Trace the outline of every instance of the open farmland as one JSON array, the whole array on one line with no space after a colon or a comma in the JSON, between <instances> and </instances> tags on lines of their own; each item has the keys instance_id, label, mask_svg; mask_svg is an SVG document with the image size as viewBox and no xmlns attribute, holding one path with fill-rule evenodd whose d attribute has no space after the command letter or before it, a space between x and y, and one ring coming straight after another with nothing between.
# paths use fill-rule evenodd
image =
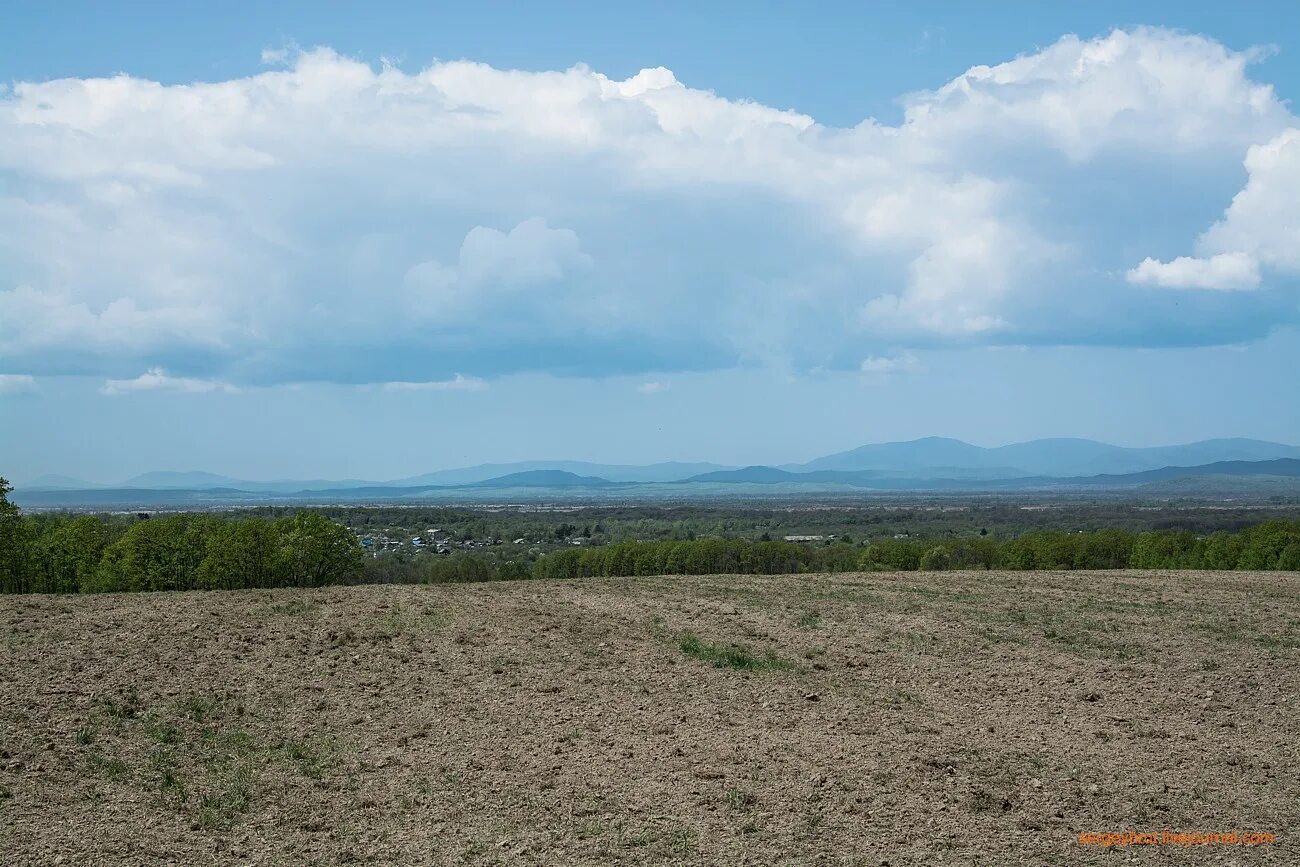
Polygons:
<instances>
[{"instance_id":1,"label":"open farmland","mask_svg":"<svg viewBox=\"0 0 1300 867\"><path fill-rule=\"evenodd\" d=\"M227 592L0 598L0 864L648 863L1001 864L1146 863L1295 864L1300 858L1300 579L1296 573L1029 573L982 572L630 578L424 586L374 586ZM1120 852L1079 845L1079 832L1166 829L1276 833L1276 841L1258 846L1129 847Z\"/></svg>"}]
</instances>

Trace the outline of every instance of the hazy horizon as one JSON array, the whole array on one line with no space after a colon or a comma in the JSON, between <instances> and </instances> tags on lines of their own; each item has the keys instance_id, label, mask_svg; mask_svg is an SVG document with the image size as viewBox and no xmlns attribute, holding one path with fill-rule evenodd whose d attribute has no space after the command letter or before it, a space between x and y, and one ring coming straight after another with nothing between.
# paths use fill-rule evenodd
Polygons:
<instances>
[{"instance_id":1,"label":"hazy horizon","mask_svg":"<svg viewBox=\"0 0 1300 867\"><path fill-rule=\"evenodd\" d=\"M1170 448L1208 442L1238 440L1269 442L1300 449L1300 443L1262 440L1250 437L1219 437L1196 441L1159 443L1137 446L1076 437L1048 437L1001 443L974 443L955 437L931 435L905 440L863 443L797 460L776 460L758 464L745 464L708 457L643 461L593 460L582 456L552 457L541 456L504 461L489 460L468 464L420 467L391 477L365 476L349 476L326 472L300 476L246 476L208 467L172 467L156 466L131 475L99 479L59 472L13 478L8 481L22 486L44 477L62 477L104 486L130 482L142 476L157 475L208 475L261 483L303 480L340 481L396 482L430 474L483 467L512 467L536 464L583 464L593 466L613 466L636 467L672 464L729 467L796 465L865 446L907 444L937 439L960 442L981 448L990 449L1041 442L1074 440L1132 449L1155 448Z\"/></svg>"}]
</instances>

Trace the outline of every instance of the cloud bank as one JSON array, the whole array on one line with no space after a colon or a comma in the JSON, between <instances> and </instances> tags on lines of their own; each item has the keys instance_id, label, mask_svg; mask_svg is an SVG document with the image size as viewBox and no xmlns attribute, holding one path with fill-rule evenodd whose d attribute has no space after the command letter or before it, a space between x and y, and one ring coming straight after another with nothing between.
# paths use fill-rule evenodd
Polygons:
<instances>
[{"instance_id":1,"label":"cloud bank","mask_svg":"<svg viewBox=\"0 0 1300 867\"><path fill-rule=\"evenodd\" d=\"M1054 344L1196 345L1249 340L1297 317L1300 238L1300 123L1267 85L1249 77L1255 52L1233 52L1210 38L1138 28L1087 40L1068 36L1034 54L969 70L942 87L906 96L903 122L830 129L806 115L692 89L662 67L619 81L582 66L560 72L518 72L467 62L436 63L415 72L364 63L323 48L279 57L285 67L230 81L169 86L128 76L14 83L0 94L0 359L23 374L91 374L108 378L108 392L166 388L188 391L311 380L434 389L466 370L478 377L525 371L591 375L664 373L760 363L853 370L891 346Z\"/></svg>"}]
</instances>

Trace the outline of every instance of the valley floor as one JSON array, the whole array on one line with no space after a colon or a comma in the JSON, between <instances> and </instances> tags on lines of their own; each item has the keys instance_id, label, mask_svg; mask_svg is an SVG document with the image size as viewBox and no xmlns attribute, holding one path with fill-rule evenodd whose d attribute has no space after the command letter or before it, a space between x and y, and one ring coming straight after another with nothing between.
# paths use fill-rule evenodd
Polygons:
<instances>
[{"instance_id":1,"label":"valley floor","mask_svg":"<svg viewBox=\"0 0 1300 867\"><path fill-rule=\"evenodd\" d=\"M980 573L677 577L74 597L0 597L0 864L524 864L593 863L859 864L1300 863L1300 576L1295 573ZM1079 842L1079 833L1165 830L1275 834L1261 845L1130 845L1118 851Z\"/></svg>"}]
</instances>

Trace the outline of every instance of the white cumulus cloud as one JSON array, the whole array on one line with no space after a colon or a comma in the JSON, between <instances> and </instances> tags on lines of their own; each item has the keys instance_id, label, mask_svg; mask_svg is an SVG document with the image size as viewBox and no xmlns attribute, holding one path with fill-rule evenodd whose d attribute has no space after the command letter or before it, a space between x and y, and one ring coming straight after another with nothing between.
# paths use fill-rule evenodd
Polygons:
<instances>
[{"instance_id":1,"label":"white cumulus cloud","mask_svg":"<svg viewBox=\"0 0 1300 867\"><path fill-rule=\"evenodd\" d=\"M0 92L0 250L0 357L35 374L93 374L121 383L140 369L185 369L199 382L260 383L322 379L353 383L448 381L455 371L635 375L776 361L800 367L853 367L869 343L956 344L1211 341L1229 325L1236 339L1266 332L1285 305L1263 308L1273 274L1295 269L1296 120L1269 85L1249 77L1256 52L1237 52L1205 37L1141 27L1088 39L1070 36L1022 57L973 67L951 81L906 97L903 122L828 128L804 113L716 96L656 67L619 81L585 67L529 73L458 60L409 70L348 59L326 48L269 52L257 74L218 82L170 85L133 77L18 82ZM1200 184L1207 165L1231 170L1245 159L1251 181L1189 255L1170 262L1116 262L1114 240L1079 228L1075 198L1090 194L1089 220L1141 248L1152 227L1103 195L1120 176L1142 201L1161 201L1161 183ZM1133 292L1116 273L1160 285L1249 283L1246 256L1258 264L1258 292L1236 294L1229 310L1190 296ZM1159 219L1197 233L1173 204ZM1165 167L1159 179L1139 169L1144 160Z\"/></svg>"},{"instance_id":2,"label":"white cumulus cloud","mask_svg":"<svg viewBox=\"0 0 1300 867\"><path fill-rule=\"evenodd\" d=\"M1178 289L1247 290L1258 288L1260 282L1259 265L1251 255L1243 253L1223 253L1206 258L1178 257L1168 262L1162 262L1149 257L1127 272L1126 277L1132 283Z\"/></svg>"},{"instance_id":3,"label":"white cumulus cloud","mask_svg":"<svg viewBox=\"0 0 1300 867\"><path fill-rule=\"evenodd\" d=\"M554 300L555 291L538 300L537 293L591 267L592 259L582 252L578 237L573 230L551 228L543 218L531 218L521 222L507 232L478 225L468 232L462 243L455 266L445 265L436 260L422 261L411 266L403 276L404 285L411 291L410 301L415 313L423 312L435 317L464 316L491 310L492 305L537 306L539 301Z\"/></svg>"},{"instance_id":4,"label":"white cumulus cloud","mask_svg":"<svg viewBox=\"0 0 1300 867\"><path fill-rule=\"evenodd\" d=\"M106 395L119 395L137 392L156 391L169 391L189 393L201 393L218 391L232 393L239 392L238 388L228 383L206 379L170 376L162 368L152 368L134 379L107 379L99 391Z\"/></svg>"},{"instance_id":5,"label":"white cumulus cloud","mask_svg":"<svg viewBox=\"0 0 1300 867\"><path fill-rule=\"evenodd\" d=\"M1300 276L1300 128L1291 127L1266 142L1250 147L1244 162L1248 177L1247 184L1233 199L1222 218L1197 239L1197 257L1182 256L1165 263L1148 258L1127 273L1129 281L1166 287L1232 290L1257 289L1262 283L1261 268L1271 269L1286 277Z\"/></svg>"},{"instance_id":6,"label":"white cumulus cloud","mask_svg":"<svg viewBox=\"0 0 1300 867\"><path fill-rule=\"evenodd\" d=\"M452 379L442 380L420 381L391 381L383 384L383 390L395 392L408 391L477 391L485 389L487 385L485 381L476 377L468 377L457 373Z\"/></svg>"}]
</instances>

